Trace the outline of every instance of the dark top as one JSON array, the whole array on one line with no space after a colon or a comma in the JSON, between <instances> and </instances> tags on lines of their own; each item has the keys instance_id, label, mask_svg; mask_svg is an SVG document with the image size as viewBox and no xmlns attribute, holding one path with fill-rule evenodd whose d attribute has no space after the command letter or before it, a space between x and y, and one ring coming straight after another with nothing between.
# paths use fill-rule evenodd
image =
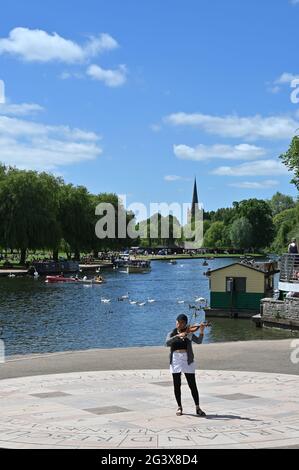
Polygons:
<instances>
[{"instance_id":1,"label":"dark top","mask_svg":"<svg viewBox=\"0 0 299 470\"><path fill-rule=\"evenodd\" d=\"M298 254L298 248L296 243L291 243L288 248L288 253L291 254Z\"/></svg>"},{"instance_id":2,"label":"dark top","mask_svg":"<svg viewBox=\"0 0 299 470\"><path fill-rule=\"evenodd\" d=\"M176 337L172 343L172 347L171 345L172 351L181 350L187 350L186 338L185 340L184 340L178 337Z\"/></svg>"},{"instance_id":3,"label":"dark top","mask_svg":"<svg viewBox=\"0 0 299 470\"><path fill-rule=\"evenodd\" d=\"M192 336L192 340L191 340L187 337L183 340L177 337L178 333L177 329L172 330L167 336L166 341L166 346L170 347L171 348L170 355L170 364L172 364L173 353L175 350L182 349L186 349L187 351L187 359L189 366L193 361L194 363L194 355L192 347L192 341L193 341L198 344L201 344L203 340L203 335L200 335L199 337L194 334ZM178 343L179 340L184 343L184 347L178 347L175 349L173 348L180 343Z\"/></svg>"}]
</instances>

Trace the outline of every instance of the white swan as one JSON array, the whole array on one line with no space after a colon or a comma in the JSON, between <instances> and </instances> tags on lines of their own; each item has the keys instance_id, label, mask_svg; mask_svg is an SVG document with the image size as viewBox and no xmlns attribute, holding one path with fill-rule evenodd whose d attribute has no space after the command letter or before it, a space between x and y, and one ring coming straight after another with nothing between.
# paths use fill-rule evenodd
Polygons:
<instances>
[{"instance_id":1,"label":"white swan","mask_svg":"<svg viewBox=\"0 0 299 470\"><path fill-rule=\"evenodd\" d=\"M101 302L104 303L110 303L111 301L111 299L107 299L101 298Z\"/></svg>"},{"instance_id":2,"label":"white swan","mask_svg":"<svg viewBox=\"0 0 299 470\"><path fill-rule=\"evenodd\" d=\"M11 273L7 276L10 278L15 278L16 276L16 275Z\"/></svg>"},{"instance_id":3,"label":"white swan","mask_svg":"<svg viewBox=\"0 0 299 470\"><path fill-rule=\"evenodd\" d=\"M155 299L148 299L147 302L150 303L154 303L155 301Z\"/></svg>"},{"instance_id":4,"label":"white swan","mask_svg":"<svg viewBox=\"0 0 299 470\"><path fill-rule=\"evenodd\" d=\"M137 303L137 301L130 301L131 306L132 305L136 305Z\"/></svg>"},{"instance_id":5,"label":"white swan","mask_svg":"<svg viewBox=\"0 0 299 470\"><path fill-rule=\"evenodd\" d=\"M194 300L197 302L202 303L206 303L206 299L202 297L200 297Z\"/></svg>"},{"instance_id":6,"label":"white swan","mask_svg":"<svg viewBox=\"0 0 299 470\"><path fill-rule=\"evenodd\" d=\"M147 303L145 302L141 302L143 303L138 303L139 306L143 306Z\"/></svg>"},{"instance_id":7,"label":"white swan","mask_svg":"<svg viewBox=\"0 0 299 470\"><path fill-rule=\"evenodd\" d=\"M178 300L177 303L179 304L183 304L186 302L183 300Z\"/></svg>"}]
</instances>

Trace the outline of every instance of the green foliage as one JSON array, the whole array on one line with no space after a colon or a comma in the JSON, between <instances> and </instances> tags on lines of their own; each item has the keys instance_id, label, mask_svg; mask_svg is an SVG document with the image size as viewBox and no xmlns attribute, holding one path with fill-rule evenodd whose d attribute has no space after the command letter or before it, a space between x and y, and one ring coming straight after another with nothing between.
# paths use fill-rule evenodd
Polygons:
<instances>
[{"instance_id":1,"label":"green foliage","mask_svg":"<svg viewBox=\"0 0 299 470\"><path fill-rule=\"evenodd\" d=\"M286 153L280 155L280 158L285 165L286 165L289 170L294 172L294 177L291 181L291 183L295 185L298 190L299 190L299 144L298 146L299 139L296 135L292 141L289 148Z\"/></svg>"},{"instance_id":2,"label":"green foliage","mask_svg":"<svg viewBox=\"0 0 299 470\"><path fill-rule=\"evenodd\" d=\"M226 248L227 246L227 239L225 231L225 226L224 222L214 222L207 231L204 236L204 247L207 248Z\"/></svg>"},{"instance_id":3,"label":"green foliage","mask_svg":"<svg viewBox=\"0 0 299 470\"><path fill-rule=\"evenodd\" d=\"M270 207L268 203L263 200L253 199L248 199L250 200L245 200L238 203L234 203L234 206L239 216L247 218L252 227L253 231L252 242L252 247L255 249L261 249L270 246L273 240L275 235L274 226L272 218L272 212Z\"/></svg>"},{"instance_id":4,"label":"green foliage","mask_svg":"<svg viewBox=\"0 0 299 470\"><path fill-rule=\"evenodd\" d=\"M235 220L230 229L230 237L232 245L236 249L250 249L253 245L253 229L252 225L246 217L242 217L242 218Z\"/></svg>"},{"instance_id":5,"label":"green foliage","mask_svg":"<svg viewBox=\"0 0 299 470\"><path fill-rule=\"evenodd\" d=\"M294 199L290 196L285 195L279 192L277 192L271 199L269 202L270 207L272 211L273 216L275 216L280 213L285 211L285 210L294 208L295 207L295 203Z\"/></svg>"},{"instance_id":6,"label":"green foliage","mask_svg":"<svg viewBox=\"0 0 299 470\"><path fill-rule=\"evenodd\" d=\"M130 213L126 213L125 209L119 204L118 197L114 194L102 194L95 196L90 194L85 187L81 186L66 185L62 179L46 173L40 173L9 168L0 165L0 246L6 249L16 249L21 251L21 263L25 264L27 250L50 249L57 257L60 246L64 247L69 256L74 252L76 258L80 258L80 251L100 250L104 247L114 248L128 245L128 238L102 241L97 238L95 232L96 221L95 208L99 202L111 202L116 208L116 212L122 209L127 223L135 216Z\"/></svg>"}]
</instances>

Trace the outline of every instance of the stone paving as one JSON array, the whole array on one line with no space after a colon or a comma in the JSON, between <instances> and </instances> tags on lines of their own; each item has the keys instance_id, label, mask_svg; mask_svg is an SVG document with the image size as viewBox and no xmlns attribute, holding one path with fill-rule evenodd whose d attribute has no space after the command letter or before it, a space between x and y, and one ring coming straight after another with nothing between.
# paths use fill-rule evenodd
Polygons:
<instances>
[{"instance_id":1,"label":"stone paving","mask_svg":"<svg viewBox=\"0 0 299 470\"><path fill-rule=\"evenodd\" d=\"M299 445L299 377L294 375L271 374L247 372L211 371L197 371L197 381L201 398L201 407L208 413L206 418L197 417L189 389L184 377L182 381L182 399L184 407L184 415L180 417L175 416L176 406L173 394L171 376L168 370L143 370L137 371L104 371L60 374L2 380L0 390L0 448L48 448L147 449L179 448L183 449L218 448L261 448L294 447Z\"/></svg>"}]
</instances>

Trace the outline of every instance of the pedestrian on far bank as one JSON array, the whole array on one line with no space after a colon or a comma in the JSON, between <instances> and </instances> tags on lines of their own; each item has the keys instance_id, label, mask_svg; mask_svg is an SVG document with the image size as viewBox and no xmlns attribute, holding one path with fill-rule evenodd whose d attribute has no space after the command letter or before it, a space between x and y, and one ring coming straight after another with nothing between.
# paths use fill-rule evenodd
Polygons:
<instances>
[{"instance_id":1,"label":"pedestrian on far bank","mask_svg":"<svg viewBox=\"0 0 299 470\"><path fill-rule=\"evenodd\" d=\"M295 238L294 237L288 247L288 253L291 254L298 254L298 246Z\"/></svg>"}]
</instances>

